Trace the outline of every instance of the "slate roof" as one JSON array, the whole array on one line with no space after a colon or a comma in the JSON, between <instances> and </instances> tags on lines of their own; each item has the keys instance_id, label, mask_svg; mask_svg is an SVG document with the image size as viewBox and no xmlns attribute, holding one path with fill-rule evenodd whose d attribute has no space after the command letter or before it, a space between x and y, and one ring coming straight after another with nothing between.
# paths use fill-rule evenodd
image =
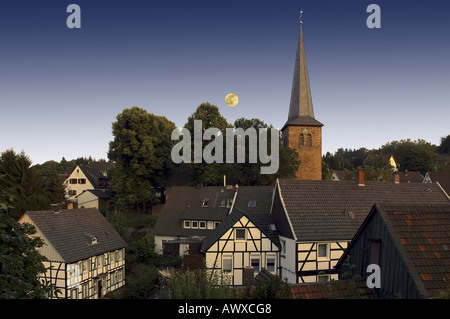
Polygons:
<instances>
[{"instance_id":1,"label":"slate roof","mask_svg":"<svg viewBox=\"0 0 450 319\"><path fill-rule=\"evenodd\" d=\"M223 222L230 212L231 206L227 205L229 200L233 199L236 191L236 187L208 186L181 186L169 188L166 202L155 226L155 235L179 236L181 237L198 236L203 237L211 233L213 230L201 229L183 229L182 224L183 220L188 219L193 220L218 221ZM265 225L270 217L271 203L272 205L273 186L239 186L237 189L237 195L233 207L244 211L246 215L258 222ZM210 199L207 207L202 207L202 200L206 198ZM248 207L249 201L256 201L255 207ZM225 201L225 206L221 206L223 201Z\"/></svg>"},{"instance_id":2,"label":"slate roof","mask_svg":"<svg viewBox=\"0 0 450 319\"><path fill-rule=\"evenodd\" d=\"M288 220L284 220L278 211L274 210L275 218L278 223L284 223L276 226L281 230L281 235L292 238L292 234L286 231L292 225L293 232L298 241L334 240L351 240L375 203L398 204L450 204L449 199L436 184L414 183L403 183L365 182L365 186L359 186L353 181L312 181L290 180L278 180L278 186L282 200L287 211Z\"/></svg>"},{"instance_id":3,"label":"slate roof","mask_svg":"<svg viewBox=\"0 0 450 319\"><path fill-rule=\"evenodd\" d=\"M210 230L202 229L184 229L182 226L183 220L187 219L202 220L210 220L221 221L227 216L230 209L226 202L233 198L235 192L234 188L228 188L217 186L175 186L167 189L167 197L166 202L155 226L154 235L181 236L206 236ZM207 207L202 206L202 201L207 198L209 199ZM222 201L225 201L225 205L222 207Z\"/></svg>"},{"instance_id":4,"label":"slate roof","mask_svg":"<svg viewBox=\"0 0 450 319\"><path fill-rule=\"evenodd\" d=\"M385 205L379 204L376 208L385 222L395 243L407 266L416 282L420 280L419 291L422 284L429 297L438 295L440 291L450 288L450 205Z\"/></svg>"},{"instance_id":5,"label":"slate roof","mask_svg":"<svg viewBox=\"0 0 450 319\"><path fill-rule=\"evenodd\" d=\"M406 171L404 172L397 172L398 175L399 173L399 182L402 183L422 183L424 178L420 173L421 172L410 171Z\"/></svg>"},{"instance_id":6,"label":"slate roof","mask_svg":"<svg viewBox=\"0 0 450 319\"><path fill-rule=\"evenodd\" d=\"M109 192L106 192L99 189L89 189L84 191L75 197L78 197L84 193L87 192L89 192L93 194L100 199L111 199L111 196Z\"/></svg>"},{"instance_id":7,"label":"slate roof","mask_svg":"<svg viewBox=\"0 0 450 319\"><path fill-rule=\"evenodd\" d=\"M64 259L66 263L71 263L85 259L94 256L126 247L126 243L113 227L109 223L103 215L95 208L85 208L87 209L63 210L57 212L51 211L28 211L23 214L27 215ZM97 243L92 245L92 237L97 237Z\"/></svg>"},{"instance_id":8,"label":"slate roof","mask_svg":"<svg viewBox=\"0 0 450 319\"><path fill-rule=\"evenodd\" d=\"M427 172L428 177L430 178L432 183L434 183L438 182L445 191L450 197L450 173L443 173L431 172Z\"/></svg>"},{"instance_id":9,"label":"slate roof","mask_svg":"<svg viewBox=\"0 0 450 319\"><path fill-rule=\"evenodd\" d=\"M333 281L324 283L314 283L300 284L291 286L292 295L294 299L353 299L351 298L360 299L376 299L378 298L374 290L368 288L365 280L341 280L337 281Z\"/></svg>"}]
</instances>

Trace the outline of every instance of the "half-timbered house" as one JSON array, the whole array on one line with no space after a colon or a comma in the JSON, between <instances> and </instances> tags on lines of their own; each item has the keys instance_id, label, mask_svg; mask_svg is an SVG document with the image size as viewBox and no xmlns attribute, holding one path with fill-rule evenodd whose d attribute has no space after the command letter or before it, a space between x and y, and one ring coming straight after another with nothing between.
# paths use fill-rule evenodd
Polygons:
<instances>
[{"instance_id":1,"label":"half-timbered house","mask_svg":"<svg viewBox=\"0 0 450 319\"><path fill-rule=\"evenodd\" d=\"M155 246L155 252L182 256L189 253L190 247L195 246L200 247L201 242L206 235L217 227L225 218L229 213L235 198L236 193L234 187L207 186L175 186L167 189L166 202L154 228Z\"/></svg>"},{"instance_id":2,"label":"half-timbered house","mask_svg":"<svg viewBox=\"0 0 450 319\"><path fill-rule=\"evenodd\" d=\"M202 251L205 255L206 267L212 273L217 272L225 277L225 278L230 285L242 285L252 280L263 269L275 275L279 275L279 244L278 235L269 208L266 213L247 213L235 207L233 210L215 230L205 238L202 244Z\"/></svg>"},{"instance_id":3,"label":"half-timbered house","mask_svg":"<svg viewBox=\"0 0 450 319\"><path fill-rule=\"evenodd\" d=\"M399 183L365 182L361 173L357 182L351 181L314 181L280 180L276 182L272 213L279 236L281 247L280 258L281 276L291 283L319 282L331 279L339 279L335 266L370 210L374 203L435 204L449 204L449 199L439 186L435 184L413 183Z\"/></svg>"},{"instance_id":4,"label":"half-timbered house","mask_svg":"<svg viewBox=\"0 0 450 319\"><path fill-rule=\"evenodd\" d=\"M100 212L94 208L83 209L54 211L29 211L23 214L19 221L21 223L28 223L34 225L37 232L33 235L41 238L44 242L44 246L39 248L39 252L49 260L43 263L47 269L46 273L40 275L42 279L55 285L59 293L56 298L79 299L96 299L101 298L107 293L125 285L125 251L126 243Z\"/></svg>"}]
</instances>

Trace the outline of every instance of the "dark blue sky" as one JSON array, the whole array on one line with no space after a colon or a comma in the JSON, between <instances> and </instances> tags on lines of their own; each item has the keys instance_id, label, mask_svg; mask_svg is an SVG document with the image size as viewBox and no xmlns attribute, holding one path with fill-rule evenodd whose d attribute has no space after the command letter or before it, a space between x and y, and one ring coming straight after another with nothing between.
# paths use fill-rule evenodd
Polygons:
<instances>
[{"instance_id":1,"label":"dark blue sky","mask_svg":"<svg viewBox=\"0 0 450 319\"><path fill-rule=\"evenodd\" d=\"M389 141L421 138L438 145L441 137L450 134L450 2L443 0L421 1L367 1L357 0L335 1L146 1L62 0L28 1L2 1L0 5L0 151L10 148L25 152L36 163L87 156L105 158L111 136L111 124L122 110L135 105L157 115L163 115L180 127L203 101L218 105L223 116L230 122L240 117L258 118L281 129L287 118L295 56L299 28L299 11L303 10L303 30L315 116L323 124L323 153L335 151L339 148L378 148ZM81 6L81 29L68 29L66 8L71 2ZM381 29L368 29L366 7L373 2L381 7ZM233 108L226 105L224 99L229 92L235 92L241 101Z\"/></svg>"}]
</instances>

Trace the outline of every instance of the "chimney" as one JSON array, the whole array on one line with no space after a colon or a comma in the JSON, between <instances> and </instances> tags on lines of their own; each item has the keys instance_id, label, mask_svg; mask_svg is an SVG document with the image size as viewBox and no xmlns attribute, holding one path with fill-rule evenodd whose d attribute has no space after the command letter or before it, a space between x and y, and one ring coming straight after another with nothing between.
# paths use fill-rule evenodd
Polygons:
<instances>
[{"instance_id":1,"label":"chimney","mask_svg":"<svg viewBox=\"0 0 450 319\"><path fill-rule=\"evenodd\" d=\"M394 176L394 180L395 184L399 184L400 180L400 175L397 173L395 173Z\"/></svg>"},{"instance_id":2,"label":"chimney","mask_svg":"<svg viewBox=\"0 0 450 319\"><path fill-rule=\"evenodd\" d=\"M358 186L363 186L365 185L364 178L364 171L359 171L358 174Z\"/></svg>"},{"instance_id":3,"label":"chimney","mask_svg":"<svg viewBox=\"0 0 450 319\"><path fill-rule=\"evenodd\" d=\"M249 286L253 285L254 277L254 268L251 266L245 266L243 270L243 283L244 285Z\"/></svg>"}]
</instances>

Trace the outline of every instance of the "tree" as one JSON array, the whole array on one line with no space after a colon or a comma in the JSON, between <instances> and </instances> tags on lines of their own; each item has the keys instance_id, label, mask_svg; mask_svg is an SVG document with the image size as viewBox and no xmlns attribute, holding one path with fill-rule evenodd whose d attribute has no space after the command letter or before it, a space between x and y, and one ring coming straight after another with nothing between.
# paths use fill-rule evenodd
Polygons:
<instances>
[{"instance_id":1,"label":"tree","mask_svg":"<svg viewBox=\"0 0 450 319\"><path fill-rule=\"evenodd\" d=\"M57 291L52 284L40 280L39 275L46 272L43 262L48 260L35 249L43 246L43 241L38 237L34 238L30 236L35 234L36 230L33 225L26 223L18 223L12 218L0 212L0 237L1 241L0 248L0 298L5 299L26 299L45 298L55 295Z\"/></svg>"},{"instance_id":2,"label":"tree","mask_svg":"<svg viewBox=\"0 0 450 319\"><path fill-rule=\"evenodd\" d=\"M191 145L194 145L194 139L195 135L194 128L194 120L200 120L202 124L202 138L206 129L211 128L216 128L220 130L223 140L223 150L225 151L226 128L231 127L231 126L227 121L220 113L218 107L212 104L206 102L199 105L194 113L189 116L184 126L190 132L191 138ZM223 180L223 176L227 173L229 165L225 163L219 163L215 162L211 163L206 163L202 155L202 163L191 163L187 165L193 170L191 183L195 184L214 185L220 185ZM203 151L205 145L211 143L202 139L201 143ZM191 158L194 158L194 153L192 148Z\"/></svg>"},{"instance_id":3,"label":"tree","mask_svg":"<svg viewBox=\"0 0 450 319\"><path fill-rule=\"evenodd\" d=\"M115 167L110 171L111 177L110 184L114 192L113 204L122 209L141 209L147 212L148 206L158 202L154 191L163 189L166 185L166 174L173 163L170 157L172 144L171 135L176 125L163 117L152 114L141 108L135 106L125 110L117 116L117 121L112 124L112 131L114 138L109 144L108 158L116 163Z\"/></svg>"},{"instance_id":4,"label":"tree","mask_svg":"<svg viewBox=\"0 0 450 319\"><path fill-rule=\"evenodd\" d=\"M33 166L38 172L40 176L41 182L41 187L50 202L55 204L64 202L65 198L65 188L62 181L58 177L59 172L61 172L60 165L55 161L48 161L40 165Z\"/></svg>"},{"instance_id":5,"label":"tree","mask_svg":"<svg viewBox=\"0 0 450 319\"><path fill-rule=\"evenodd\" d=\"M41 183L38 172L31 166L32 162L28 156L23 152L16 154L14 150L10 149L0 154L0 194L3 194L3 206L8 208L9 214L15 218L19 218L25 211L32 210L38 210L49 209L50 205L50 201L45 195L41 188Z\"/></svg>"},{"instance_id":6,"label":"tree","mask_svg":"<svg viewBox=\"0 0 450 319\"><path fill-rule=\"evenodd\" d=\"M444 137L441 137L441 141L440 144L437 149L437 153L440 154L449 154L450 152L450 135L448 135Z\"/></svg>"},{"instance_id":7,"label":"tree","mask_svg":"<svg viewBox=\"0 0 450 319\"><path fill-rule=\"evenodd\" d=\"M432 171L435 164L436 154L434 146L430 143L420 139L416 141L412 141L409 139L404 140L389 142L384 145L379 149L385 155L393 154L395 158L400 166L400 170L418 171L423 175L425 175L427 171Z\"/></svg>"}]
</instances>

